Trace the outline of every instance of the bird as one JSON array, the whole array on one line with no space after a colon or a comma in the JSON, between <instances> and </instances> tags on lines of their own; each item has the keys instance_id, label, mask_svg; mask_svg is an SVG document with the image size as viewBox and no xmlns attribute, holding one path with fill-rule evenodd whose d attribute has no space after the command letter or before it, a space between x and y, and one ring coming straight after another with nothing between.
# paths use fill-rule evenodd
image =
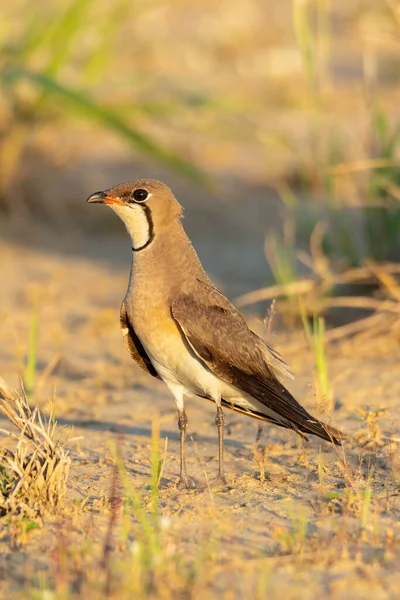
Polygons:
<instances>
[{"instance_id":1,"label":"bird","mask_svg":"<svg viewBox=\"0 0 400 600\"><path fill-rule=\"evenodd\" d=\"M343 434L338 430L311 416L295 399L279 379L287 367L280 355L268 343L251 331L242 315L214 285L203 268L199 258L182 225L183 209L168 185L154 179L137 179L91 194L86 202L107 204L124 223L132 243L132 263L127 291L121 307L120 322L123 336L132 358L144 371L165 383L176 403L180 436L180 473L177 488L193 488L196 484L188 474L186 460L186 440L188 419L185 408L185 398L197 397L214 402L216 406L215 421L218 433L218 481L227 485L224 467L224 409L228 408L250 417L292 430L304 438L311 434L340 446Z\"/></svg>"}]
</instances>

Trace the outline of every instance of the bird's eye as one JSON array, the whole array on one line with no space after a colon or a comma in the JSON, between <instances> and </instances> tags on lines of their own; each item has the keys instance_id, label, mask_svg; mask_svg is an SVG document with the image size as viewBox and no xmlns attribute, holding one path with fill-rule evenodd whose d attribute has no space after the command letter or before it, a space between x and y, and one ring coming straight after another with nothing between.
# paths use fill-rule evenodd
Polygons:
<instances>
[{"instance_id":1,"label":"bird's eye","mask_svg":"<svg viewBox=\"0 0 400 600\"><path fill-rule=\"evenodd\" d=\"M135 201L139 202L143 202L147 199L149 194L148 193L145 189L135 189L132 194Z\"/></svg>"}]
</instances>

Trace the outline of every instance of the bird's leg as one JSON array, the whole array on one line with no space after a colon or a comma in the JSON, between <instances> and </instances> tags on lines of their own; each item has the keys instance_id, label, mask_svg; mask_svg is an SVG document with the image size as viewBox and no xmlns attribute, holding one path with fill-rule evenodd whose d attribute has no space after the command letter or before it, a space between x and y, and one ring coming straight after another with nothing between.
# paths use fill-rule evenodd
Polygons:
<instances>
[{"instance_id":1,"label":"bird's leg","mask_svg":"<svg viewBox=\"0 0 400 600\"><path fill-rule=\"evenodd\" d=\"M227 486L227 481L224 472L224 468L223 464L224 458L224 415L222 407L217 405L217 412L215 420L218 432L219 458L219 467L218 471L217 480Z\"/></svg>"},{"instance_id":2,"label":"bird's leg","mask_svg":"<svg viewBox=\"0 0 400 600\"><path fill-rule=\"evenodd\" d=\"M187 473L186 458L186 435L188 419L184 408L180 408L182 409L178 409L178 425L180 433L180 478L178 483L178 487L181 488L191 489L195 487L193 480L189 477Z\"/></svg>"},{"instance_id":3,"label":"bird's leg","mask_svg":"<svg viewBox=\"0 0 400 600\"><path fill-rule=\"evenodd\" d=\"M257 431L255 441L255 446L257 446L261 438L261 437L263 430L263 425L259 423L257 425Z\"/></svg>"},{"instance_id":4,"label":"bird's leg","mask_svg":"<svg viewBox=\"0 0 400 600\"><path fill-rule=\"evenodd\" d=\"M186 413L184 409L178 411L178 425L180 433L180 480L187 480L186 452L186 435L188 419Z\"/></svg>"},{"instance_id":5,"label":"bird's leg","mask_svg":"<svg viewBox=\"0 0 400 600\"><path fill-rule=\"evenodd\" d=\"M186 460L186 435L188 419L184 407L184 389L182 385L166 380L165 382L173 395L175 400L178 413L178 425L180 433L180 477L177 486L181 489L190 489L195 487L193 480L187 475Z\"/></svg>"}]
</instances>

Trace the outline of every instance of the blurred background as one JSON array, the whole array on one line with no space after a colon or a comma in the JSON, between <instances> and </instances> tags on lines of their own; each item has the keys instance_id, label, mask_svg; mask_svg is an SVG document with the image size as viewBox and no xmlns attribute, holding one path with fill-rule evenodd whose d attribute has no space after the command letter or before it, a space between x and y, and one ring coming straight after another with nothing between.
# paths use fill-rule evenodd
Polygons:
<instances>
[{"instance_id":1,"label":"blurred background","mask_svg":"<svg viewBox=\"0 0 400 600\"><path fill-rule=\"evenodd\" d=\"M0 32L0 232L5 243L44 248L50 253L80 254L127 269L130 261L129 246L122 225L108 210L84 204L90 193L136 177L149 176L166 180L186 209L186 227L208 270L231 297L274 282L284 286L305 275L320 279L364 265L366 260L393 262L400 257L400 86L400 2L396 0L222 0L216 3L209 0L117 0L113 3L91 0L16 0L1 7Z\"/></svg>"}]
</instances>

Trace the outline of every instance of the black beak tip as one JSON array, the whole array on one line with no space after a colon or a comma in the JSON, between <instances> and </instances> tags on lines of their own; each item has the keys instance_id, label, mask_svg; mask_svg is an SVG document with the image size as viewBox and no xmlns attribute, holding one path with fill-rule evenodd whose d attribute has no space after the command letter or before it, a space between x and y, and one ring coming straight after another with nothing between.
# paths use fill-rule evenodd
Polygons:
<instances>
[{"instance_id":1,"label":"black beak tip","mask_svg":"<svg viewBox=\"0 0 400 600\"><path fill-rule=\"evenodd\" d=\"M105 192L104 191L100 191L94 193L90 196L87 198L86 203L104 203L104 201L107 196Z\"/></svg>"}]
</instances>

